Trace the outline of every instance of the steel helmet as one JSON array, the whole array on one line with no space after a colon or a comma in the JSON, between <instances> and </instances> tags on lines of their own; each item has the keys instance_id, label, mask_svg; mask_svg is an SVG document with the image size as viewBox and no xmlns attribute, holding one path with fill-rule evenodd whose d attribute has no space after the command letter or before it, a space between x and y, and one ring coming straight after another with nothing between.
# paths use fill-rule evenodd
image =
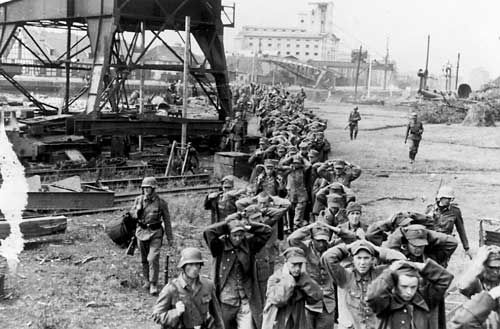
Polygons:
<instances>
[{"instance_id":1,"label":"steel helmet","mask_svg":"<svg viewBox=\"0 0 500 329\"><path fill-rule=\"evenodd\" d=\"M157 188L157 182L155 178L153 177L145 177L142 182L141 187L142 188L146 187Z\"/></svg>"},{"instance_id":2,"label":"steel helmet","mask_svg":"<svg viewBox=\"0 0 500 329\"><path fill-rule=\"evenodd\" d=\"M200 263L203 264L204 262L201 251L197 248L191 247L190 247L183 249L181 252L181 256L180 260L178 264L178 268L182 268L184 265L189 264L196 264Z\"/></svg>"},{"instance_id":3,"label":"steel helmet","mask_svg":"<svg viewBox=\"0 0 500 329\"><path fill-rule=\"evenodd\" d=\"M454 199L455 197L454 192L452 188L448 186L442 186L439 190L437 194L436 199L447 198Z\"/></svg>"}]
</instances>

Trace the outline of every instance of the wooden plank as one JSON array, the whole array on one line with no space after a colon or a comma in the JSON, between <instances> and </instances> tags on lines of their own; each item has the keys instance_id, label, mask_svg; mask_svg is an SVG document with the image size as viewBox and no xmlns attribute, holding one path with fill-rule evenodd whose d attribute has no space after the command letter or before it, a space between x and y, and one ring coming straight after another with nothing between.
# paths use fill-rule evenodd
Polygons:
<instances>
[{"instance_id":1,"label":"wooden plank","mask_svg":"<svg viewBox=\"0 0 500 329\"><path fill-rule=\"evenodd\" d=\"M67 227L67 218L64 216L55 216L51 217L43 217L37 218L25 219L21 222L20 227L22 233L25 239L28 239L48 235L65 232ZM10 233L10 224L6 221L0 221L0 239L5 239Z\"/></svg>"},{"instance_id":2,"label":"wooden plank","mask_svg":"<svg viewBox=\"0 0 500 329\"><path fill-rule=\"evenodd\" d=\"M112 207L114 202L114 192L28 192L28 204L26 208L28 210L45 210L68 209L91 209Z\"/></svg>"}]
</instances>

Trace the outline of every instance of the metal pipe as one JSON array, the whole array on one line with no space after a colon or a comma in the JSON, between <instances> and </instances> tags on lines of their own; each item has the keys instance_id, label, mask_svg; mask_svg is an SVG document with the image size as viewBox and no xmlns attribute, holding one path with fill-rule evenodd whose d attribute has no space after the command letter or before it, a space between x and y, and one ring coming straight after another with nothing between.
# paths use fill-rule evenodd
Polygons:
<instances>
[{"instance_id":1,"label":"metal pipe","mask_svg":"<svg viewBox=\"0 0 500 329\"><path fill-rule=\"evenodd\" d=\"M185 21L185 31L186 35L185 38L184 59L183 82L183 104L182 117L187 119L188 87L188 82L190 62L190 16L186 16ZM184 148L186 147L187 137L187 123L182 123L181 140L181 147Z\"/></svg>"},{"instance_id":2,"label":"metal pipe","mask_svg":"<svg viewBox=\"0 0 500 329\"><path fill-rule=\"evenodd\" d=\"M458 90L458 86L459 72L460 57L460 53L458 53L457 63L456 70L455 88L455 90Z\"/></svg>"},{"instance_id":3,"label":"metal pipe","mask_svg":"<svg viewBox=\"0 0 500 329\"><path fill-rule=\"evenodd\" d=\"M139 72L140 76L140 82L139 97L140 101L139 112L141 115L144 111L144 70L140 68ZM141 51L144 51L145 43L145 32L144 21L141 21ZM139 151L143 151L143 144L142 135L138 136Z\"/></svg>"},{"instance_id":4,"label":"metal pipe","mask_svg":"<svg viewBox=\"0 0 500 329\"><path fill-rule=\"evenodd\" d=\"M58 110L58 114L66 113L69 111L70 91L70 78L71 72L70 68L71 52L72 47L71 46L71 26L72 24L70 20L68 20L67 25L67 36L66 53L65 74L66 82L65 91L65 95L64 106Z\"/></svg>"}]
</instances>

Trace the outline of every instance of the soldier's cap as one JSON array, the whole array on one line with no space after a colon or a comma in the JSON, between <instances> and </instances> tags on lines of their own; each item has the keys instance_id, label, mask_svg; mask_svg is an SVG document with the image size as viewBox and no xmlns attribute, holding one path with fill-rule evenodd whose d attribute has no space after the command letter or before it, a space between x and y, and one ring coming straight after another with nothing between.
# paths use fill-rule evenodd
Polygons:
<instances>
[{"instance_id":1,"label":"soldier's cap","mask_svg":"<svg viewBox=\"0 0 500 329\"><path fill-rule=\"evenodd\" d=\"M315 157L319 156L319 152L317 150L313 149L311 149L308 154L309 157Z\"/></svg>"},{"instance_id":2,"label":"soldier's cap","mask_svg":"<svg viewBox=\"0 0 500 329\"><path fill-rule=\"evenodd\" d=\"M344 193L344 185L339 182L333 182L328 186L330 191L336 191L342 193Z\"/></svg>"},{"instance_id":3,"label":"soldier's cap","mask_svg":"<svg viewBox=\"0 0 500 329\"><path fill-rule=\"evenodd\" d=\"M410 243L415 246L424 246L428 245L427 234L427 230L424 225L417 224L413 224L402 228L405 237L409 242Z\"/></svg>"},{"instance_id":4,"label":"soldier's cap","mask_svg":"<svg viewBox=\"0 0 500 329\"><path fill-rule=\"evenodd\" d=\"M304 141L299 144L299 148L302 149L309 148L309 144L306 142Z\"/></svg>"},{"instance_id":5,"label":"soldier's cap","mask_svg":"<svg viewBox=\"0 0 500 329\"><path fill-rule=\"evenodd\" d=\"M331 234L329 229L327 227L319 225L311 229L312 238L315 240L320 240L329 241L330 239Z\"/></svg>"},{"instance_id":6,"label":"soldier's cap","mask_svg":"<svg viewBox=\"0 0 500 329\"><path fill-rule=\"evenodd\" d=\"M272 202L273 200L271 196L265 191L261 191L257 196L257 202L261 203L266 202Z\"/></svg>"},{"instance_id":7,"label":"soldier's cap","mask_svg":"<svg viewBox=\"0 0 500 329\"><path fill-rule=\"evenodd\" d=\"M292 164L297 165L302 165L304 164L303 161L302 157L301 157L297 155L296 155L294 156L293 156L292 160Z\"/></svg>"},{"instance_id":8,"label":"soldier's cap","mask_svg":"<svg viewBox=\"0 0 500 329\"><path fill-rule=\"evenodd\" d=\"M398 262L398 264L394 270L394 272L398 275L405 275L418 278L420 277L419 272L419 270L412 264L405 261L400 261L402 262Z\"/></svg>"},{"instance_id":9,"label":"soldier's cap","mask_svg":"<svg viewBox=\"0 0 500 329\"><path fill-rule=\"evenodd\" d=\"M283 255L285 259L286 262L295 263L303 263L307 262L307 260L305 256L305 253L301 248L297 247L289 247L284 251Z\"/></svg>"},{"instance_id":10,"label":"soldier's cap","mask_svg":"<svg viewBox=\"0 0 500 329\"><path fill-rule=\"evenodd\" d=\"M347 165L345 161L343 160L337 160L339 161L335 161L334 166L334 168L343 168Z\"/></svg>"},{"instance_id":11,"label":"soldier's cap","mask_svg":"<svg viewBox=\"0 0 500 329\"><path fill-rule=\"evenodd\" d=\"M353 243L349 245L349 250L350 254L354 256L362 250L364 250L370 254L370 255L375 256L377 255L377 251L374 249L372 245L364 240L358 240Z\"/></svg>"},{"instance_id":12,"label":"soldier's cap","mask_svg":"<svg viewBox=\"0 0 500 329\"><path fill-rule=\"evenodd\" d=\"M221 179L222 186L225 187L233 187L234 185L234 177L231 175L227 175Z\"/></svg>"},{"instance_id":13,"label":"soldier's cap","mask_svg":"<svg viewBox=\"0 0 500 329\"><path fill-rule=\"evenodd\" d=\"M278 161L273 159L268 159L264 160L264 166L269 167L267 166L271 167L275 167L277 165Z\"/></svg>"},{"instance_id":14,"label":"soldier's cap","mask_svg":"<svg viewBox=\"0 0 500 329\"><path fill-rule=\"evenodd\" d=\"M361 204L360 204L356 202L351 202L347 205L346 210L347 214L357 211L362 212L362 208Z\"/></svg>"},{"instance_id":15,"label":"soldier's cap","mask_svg":"<svg viewBox=\"0 0 500 329\"><path fill-rule=\"evenodd\" d=\"M492 267L500 267L500 247L496 246L492 246L492 250L493 249L489 254L486 263L487 266Z\"/></svg>"},{"instance_id":16,"label":"soldier's cap","mask_svg":"<svg viewBox=\"0 0 500 329\"><path fill-rule=\"evenodd\" d=\"M341 195L333 193L327 195L327 203L328 207L335 207L339 208L342 207L343 203L343 198Z\"/></svg>"},{"instance_id":17,"label":"soldier's cap","mask_svg":"<svg viewBox=\"0 0 500 329\"><path fill-rule=\"evenodd\" d=\"M232 220L227 224L229 229L229 232L232 233L239 231L247 231L246 226L244 221L237 219L233 220Z\"/></svg>"},{"instance_id":18,"label":"soldier's cap","mask_svg":"<svg viewBox=\"0 0 500 329\"><path fill-rule=\"evenodd\" d=\"M413 117L417 117L418 116L416 112L412 112L410 116Z\"/></svg>"},{"instance_id":19,"label":"soldier's cap","mask_svg":"<svg viewBox=\"0 0 500 329\"><path fill-rule=\"evenodd\" d=\"M256 205L251 205L245 208L245 213L248 219L254 221L254 220L259 218L262 216L262 212L260 208Z\"/></svg>"}]
</instances>

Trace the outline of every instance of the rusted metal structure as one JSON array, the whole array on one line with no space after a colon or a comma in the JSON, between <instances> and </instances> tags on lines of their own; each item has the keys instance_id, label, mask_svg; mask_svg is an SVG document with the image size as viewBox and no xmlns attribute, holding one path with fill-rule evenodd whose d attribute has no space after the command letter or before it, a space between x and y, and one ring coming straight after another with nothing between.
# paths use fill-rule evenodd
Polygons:
<instances>
[{"instance_id":1,"label":"rusted metal structure","mask_svg":"<svg viewBox=\"0 0 500 329\"><path fill-rule=\"evenodd\" d=\"M67 86L63 113L74 99L69 96L70 70L88 70L90 76L86 112L96 114L108 103L117 112L119 103L127 103L127 91L124 83L132 70L143 69L174 71L182 71L184 58L175 52L162 35L164 31L184 31L185 16L191 17L190 31L206 57L203 62L196 62L196 58L191 54L194 62L189 72L209 97L211 102L217 109L221 120L231 112L231 100L223 40L223 28L234 26L234 5L230 7L222 5L220 0L13 0L0 5L0 56L2 60L0 74L10 81L27 97L42 110L46 111L48 105L39 101L12 78L5 68L22 64L4 62L14 40L20 43L38 59L38 63L30 65L40 67L65 69ZM66 29L68 32L66 53L56 58L52 58L29 33L29 28L34 26ZM175 55L181 63L173 65L143 63L141 60L154 43L161 43ZM75 62L74 57L90 47L92 55L91 62L87 63ZM38 48L36 52L29 49L17 35L21 29ZM143 48L138 45L139 36L144 32L152 36ZM71 40L72 31L86 32L77 40ZM215 85L208 79L206 75L212 75ZM76 52L77 45L87 45ZM128 37L132 32L132 38Z\"/></svg>"}]
</instances>

